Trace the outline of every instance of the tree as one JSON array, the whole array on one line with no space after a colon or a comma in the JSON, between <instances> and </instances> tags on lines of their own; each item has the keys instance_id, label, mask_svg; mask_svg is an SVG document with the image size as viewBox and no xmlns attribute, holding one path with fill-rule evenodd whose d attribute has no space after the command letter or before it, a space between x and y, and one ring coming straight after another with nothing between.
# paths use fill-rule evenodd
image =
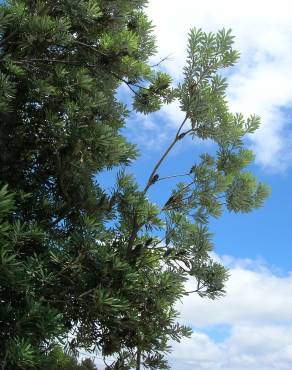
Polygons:
<instances>
[{"instance_id":1,"label":"tree","mask_svg":"<svg viewBox=\"0 0 292 370\"><path fill-rule=\"evenodd\" d=\"M98 370L94 363L92 359L88 358L83 359L83 360L78 362L78 360L74 355L65 354L61 346L55 346L51 352L49 353L43 366L51 370Z\"/></svg>"},{"instance_id":2,"label":"tree","mask_svg":"<svg viewBox=\"0 0 292 370\"><path fill-rule=\"evenodd\" d=\"M1 6L1 58L0 62L1 98L0 160L1 166L0 181L14 192L15 209L9 214L13 228L15 222L33 227L37 224L44 236L40 241L33 236L10 248L3 246L3 253L15 256L25 276L21 278L26 284L18 295L10 288L8 296L3 296L6 319L1 330L4 339L0 345L0 358L5 358L3 368L24 366L16 358L23 355L28 347L32 366L40 365L40 352L47 352L53 339L60 333L60 324L66 334L80 322L79 344L85 347L92 344L92 335L98 330L89 313L92 309L93 319L103 314L102 303L96 310L97 302L87 309L94 299L86 292L95 287L99 298L106 306L112 304L100 282L108 277L101 270L91 271L89 267L95 265L96 241L91 236L91 227L101 237L106 231L102 224L111 218L115 199L107 196L93 179L97 172L121 163L126 164L136 156L136 149L119 134L127 112L125 107L115 99L116 88L123 81L131 87L138 79L151 79L153 85L158 79L145 62L155 49L154 40L150 33L151 25L141 10L144 1L121 1L111 2L89 1L10 1ZM36 313L44 324L49 322L50 307L54 313L54 324L51 329L38 330L39 322L35 318ZM103 264L113 257L107 250L98 250L97 260ZM21 355L12 355L10 340L14 341ZM28 332L23 323L23 316L31 318ZM94 225L89 217L94 217ZM113 308L114 314L119 309Z\"/></svg>"},{"instance_id":3,"label":"tree","mask_svg":"<svg viewBox=\"0 0 292 370\"><path fill-rule=\"evenodd\" d=\"M223 294L227 273L223 266L211 260L209 253L212 249L211 237L207 228L209 216L219 217L224 205L231 211L249 211L260 206L269 190L244 169L253 159L252 153L243 146L243 136L259 127L259 119L253 116L245 120L242 115L229 113L225 95L227 81L217 72L235 63L238 55L232 48L232 35L223 30L216 34L206 34L200 30L192 30L189 39L188 57L183 84L173 88L169 75L150 69L147 60L156 51L151 24L143 12L146 1L108 1L96 0L52 1L14 0L1 5L0 40L0 119L0 183L9 185L0 192L1 286L0 356L2 369L54 368L51 361L55 345L62 343L66 351L76 353L80 348L101 351L104 357L113 356L117 359L107 366L112 369L148 368L153 370L168 368L164 355L168 350L168 339L178 340L190 330L176 323L175 302L187 294L183 285L190 276L196 279L194 290L202 296L216 298ZM110 194L97 183L95 175L115 166L129 165L138 152L120 133L125 124L127 109L116 97L115 93L121 82L128 86L133 95L133 107L146 114L156 110L163 104L178 99L185 116L173 140L156 164L143 191L135 182L134 178L122 169L119 173L115 187ZM212 139L219 147L216 156L202 154L201 161L189 169L189 183L179 183L161 209L146 198L149 188L158 184L160 167L175 144L188 136Z\"/></svg>"}]
</instances>

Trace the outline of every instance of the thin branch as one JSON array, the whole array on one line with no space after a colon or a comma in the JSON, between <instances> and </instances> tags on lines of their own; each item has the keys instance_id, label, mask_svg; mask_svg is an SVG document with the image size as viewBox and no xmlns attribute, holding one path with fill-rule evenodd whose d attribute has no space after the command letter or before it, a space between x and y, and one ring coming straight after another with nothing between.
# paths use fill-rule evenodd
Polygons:
<instances>
[{"instance_id":1,"label":"thin branch","mask_svg":"<svg viewBox=\"0 0 292 370\"><path fill-rule=\"evenodd\" d=\"M133 92L136 94L138 93L130 86L133 86L142 89L148 90L148 88L132 83L122 78L113 72L109 72L113 75L118 79L125 83L131 90ZM92 50L101 55L104 56L108 57L109 56L105 53L96 48L96 47L86 43L82 42L78 40L76 40L73 42L79 45L84 46L91 49Z\"/></svg>"},{"instance_id":2,"label":"thin branch","mask_svg":"<svg viewBox=\"0 0 292 370\"><path fill-rule=\"evenodd\" d=\"M196 293L200 291L207 286L206 282L204 285L203 283L200 287L199 285L196 290L185 292L187 294Z\"/></svg>"},{"instance_id":3,"label":"thin branch","mask_svg":"<svg viewBox=\"0 0 292 370\"><path fill-rule=\"evenodd\" d=\"M107 368L111 368L111 365L108 365L108 364L105 359L105 356L103 356L103 361Z\"/></svg>"},{"instance_id":4,"label":"thin branch","mask_svg":"<svg viewBox=\"0 0 292 370\"><path fill-rule=\"evenodd\" d=\"M74 43L79 45L84 46L91 49L92 50L96 52L101 55L106 56L107 56L107 54L101 51L94 46L83 42L78 40L74 40Z\"/></svg>"},{"instance_id":5,"label":"thin branch","mask_svg":"<svg viewBox=\"0 0 292 370\"><path fill-rule=\"evenodd\" d=\"M189 291L185 292L185 294L190 294L199 292L199 289L195 289L197 290Z\"/></svg>"},{"instance_id":6,"label":"thin branch","mask_svg":"<svg viewBox=\"0 0 292 370\"><path fill-rule=\"evenodd\" d=\"M154 181L153 183L154 175L155 177L157 171L163 162L177 142L182 139L185 135L191 131L191 130L186 131L185 133L180 133L183 128L188 118L188 117L187 113L179 128L173 140L156 164L148 179L148 181L143 191L145 195L152 184L153 185ZM129 240L127 251L128 254L131 253L132 248L136 237L138 232L141 227L137 222L137 216L135 216L133 222L133 227Z\"/></svg>"},{"instance_id":7,"label":"thin branch","mask_svg":"<svg viewBox=\"0 0 292 370\"><path fill-rule=\"evenodd\" d=\"M161 65L164 61L168 60L171 54L169 54L169 55L163 58L158 62L156 64L150 65L151 68L155 67L160 66L160 63Z\"/></svg>"},{"instance_id":8,"label":"thin branch","mask_svg":"<svg viewBox=\"0 0 292 370\"><path fill-rule=\"evenodd\" d=\"M193 130L191 129L190 129L185 132L181 132L188 118L188 114L187 113L184 119L179 127L173 140L164 153L158 161L154 167L148 179L148 181L143 191L145 195L152 184L153 185L155 181L154 180L155 176L157 175L157 171L170 152L177 142L187 135L189 133ZM141 227L137 222L137 216L135 216L133 222L133 227L129 240L127 251L128 254L131 253L132 248L136 237L138 232Z\"/></svg>"},{"instance_id":9,"label":"thin branch","mask_svg":"<svg viewBox=\"0 0 292 370\"><path fill-rule=\"evenodd\" d=\"M152 181L157 171L170 152L171 150L179 140L181 140L186 134L190 132L190 130L189 130L185 133L182 134L181 131L185 124L188 118L188 117L187 113L179 128L173 140L164 153L158 161L154 167L154 168L150 175L147 183L143 191L144 193L145 194L148 190L151 185L152 185Z\"/></svg>"},{"instance_id":10,"label":"thin branch","mask_svg":"<svg viewBox=\"0 0 292 370\"><path fill-rule=\"evenodd\" d=\"M95 288L93 288L81 294L78 298L82 298L87 295L95 291L96 290L96 286Z\"/></svg>"},{"instance_id":11,"label":"thin branch","mask_svg":"<svg viewBox=\"0 0 292 370\"><path fill-rule=\"evenodd\" d=\"M191 271L187 270L182 266L174 259L172 259L171 262L174 262L180 269L189 274L190 272Z\"/></svg>"},{"instance_id":12,"label":"thin branch","mask_svg":"<svg viewBox=\"0 0 292 370\"><path fill-rule=\"evenodd\" d=\"M134 90L132 86L136 87L137 88L148 90L148 88L132 83L121 77L115 73L111 71L109 73L113 75L116 78L127 85L132 92L136 95L137 95L137 91Z\"/></svg>"},{"instance_id":13,"label":"thin branch","mask_svg":"<svg viewBox=\"0 0 292 370\"><path fill-rule=\"evenodd\" d=\"M190 176L190 173L184 173L186 174L181 174L169 176L159 178L157 181L161 181L163 180L175 178L180 177Z\"/></svg>"},{"instance_id":14,"label":"thin branch","mask_svg":"<svg viewBox=\"0 0 292 370\"><path fill-rule=\"evenodd\" d=\"M124 80L122 80L134 94L137 95L137 92L132 88L131 84Z\"/></svg>"}]
</instances>

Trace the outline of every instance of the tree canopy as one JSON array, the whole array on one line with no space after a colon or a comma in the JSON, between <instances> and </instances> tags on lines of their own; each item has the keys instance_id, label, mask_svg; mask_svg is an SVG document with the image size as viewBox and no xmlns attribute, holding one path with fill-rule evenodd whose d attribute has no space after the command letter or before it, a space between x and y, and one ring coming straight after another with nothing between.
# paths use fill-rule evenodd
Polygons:
<instances>
[{"instance_id":1,"label":"tree canopy","mask_svg":"<svg viewBox=\"0 0 292 370\"><path fill-rule=\"evenodd\" d=\"M177 340L190 334L190 329L178 324L175 303L186 295L185 282L191 277L195 282L193 291L203 297L216 298L223 294L228 271L209 257L213 247L208 225L210 217L219 217L224 209L235 212L248 212L262 205L270 190L245 169L254 159L252 152L244 147L244 137L259 128L259 117L231 113L226 99L227 82L220 71L236 63L239 54L233 49L233 38L230 31L222 30L215 34L192 28L189 35L187 57L183 81L176 87L169 75L149 66L149 57L155 54L155 40L152 33L153 26L143 11L147 1L105 0L10 0L1 4L0 21L0 252L0 363L3 370L32 369L53 369L56 347L77 355L78 350L98 351L106 358L112 356L115 360L106 366L110 369L167 369L166 353L169 339ZM137 149L122 134L129 111L115 94L121 84L127 85L133 98L133 110L148 114L177 99L185 116L172 140L157 162L144 186L137 184L128 167L137 156ZM213 140L217 149L216 154L204 153L189 171L187 182L177 184L168 200L159 207L147 198L148 189L158 184L159 172L165 159L176 144L187 137ZM110 168L120 169L110 192L99 184L96 175Z\"/></svg>"}]
</instances>

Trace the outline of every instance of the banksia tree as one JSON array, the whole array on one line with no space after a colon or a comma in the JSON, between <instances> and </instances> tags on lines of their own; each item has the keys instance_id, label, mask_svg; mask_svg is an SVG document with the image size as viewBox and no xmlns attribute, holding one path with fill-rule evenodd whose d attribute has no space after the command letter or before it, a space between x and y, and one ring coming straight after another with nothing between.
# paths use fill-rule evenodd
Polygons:
<instances>
[{"instance_id":1,"label":"banksia tree","mask_svg":"<svg viewBox=\"0 0 292 370\"><path fill-rule=\"evenodd\" d=\"M169 350L168 339L177 340L190 333L189 329L178 324L175 303L186 295L185 282L191 276L196 282L193 291L204 297L217 298L223 294L227 273L223 266L211 259L209 253L213 248L208 223L210 217L219 217L224 208L236 212L248 212L262 204L268 193L267 187L257 181L245 168L253 159L253 154L244 147L244 135L251 133L260 125L256 116L245 119L241 114L230 113L226 100L226 81L219 72L235 63L239 55L233 50L231 33L223 30L216 34L206 34L200 30L192 30L189 37L188 56L182 83L174 87L169 75L151 70L147 59L156 52L151 24L143 12L146 1L116 1L86 0L82 1L14 0L1 5L0 30L0 149L0 217L1 261L0 270L1 330L0 357L2 369L51 369L58 365L53 356L57 345L76 354L79 349L90 351L98 350L106 359L111 356L116 359L106 366L110 369L167 369L168 365L164 355ZM121 133L128 113L126 107L116 99L116 90L123 83L133 96L133 108L147 115L177 98L186 116L174 137L149 175L148 181L142 188L126 170L120 170L111 193L100 186L95 176L106 169L128 165L137 157L137 150ZM152 186L162 186L160 171L164 161L174 146L188 137L213 140L217 147L217 155L202 153L200 161L187 170L189 181L178 185L159 207L151 203L146 196Z\"/></svg>"}]
</instances>

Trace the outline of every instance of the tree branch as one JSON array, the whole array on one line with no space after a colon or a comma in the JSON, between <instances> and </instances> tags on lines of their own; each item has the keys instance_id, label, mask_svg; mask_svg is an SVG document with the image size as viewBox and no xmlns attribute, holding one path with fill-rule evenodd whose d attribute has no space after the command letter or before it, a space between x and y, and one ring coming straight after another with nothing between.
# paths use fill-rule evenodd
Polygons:
<instances>
[{"instance_id":1,"label":"tree branch","mask_svg":"<svg viewBox=\"0 0 292 370\"><path fill-rule=\"evenodd\" d=\"M154 168L150 175L147 183L143 191L144 193L145 194L148 190L151 185L152 185L152 181L157 171L160 166L161 165L177 142L178 141L182 139L190 130L189 130L185 133L182 134L181 131L185 124L188 118L188 117L187 113L179 128L173 140L164 153L158 161L154 167Z\"/></svg>"},{"instance_id":2,"label":"tree branch","mask_svg":"<svg viewBox=\"0 0 292 370\"><path fill-rule=\"evenodd\" d=\"M161 181L163 180L175 178L180 177L190 176L190 174L188 173L184 173L186 174L181 174L169 176L159 178L157 181Z\"/></svg>"},{"instance_id":3,"label":"tree branch","mask_svg":"<svg viewBox=\"0 0 292 370\"><path fill-rule=\"evenodd\" d=\"M161 64L166 60L168 60L171 54L169 54L169 55L163 58L158 62L156 64L150 65L151 68L156 67L161 65L159 64Z\"/></svg>"},{"instance_id":4,"label":"tree branch","mask_svg":"<svg viewBox=\"0 0 292 370\"><path fill-rule=\"evenodd\" d=\"M200 286L199 287L199 283L198 281L198 285L196 290L185 292L185 294L190 294L200 292L201 290L202 289L208 286L207 285L206 283L205 283Z\"/></svg>"},{"instance_id":5,"label":"tree branch","mask_svg":"<svg viewBox=\"0 0 292 370\"><path fill-rule=\"evenodd\" d=\"M138 347L137 351L137 355L136 366L136 370L140 370L141 366L141 351Z\"/></svg>"},{"instance_id":6,"label":"tree branch","mask_svg":"<svg viewBox=\"0 0 292 370\"><path fill-rule=\"evenodd\" d=\"M153 181L157 171L172 149L178 141L182 139L185 135L191 131L191 130L186 131L185 133L180 133L183 128L188 118L188 117L187 113L179 128L173 140L164 153L158 161L154 167L148 179L148 181L143 191L144 194L146 194L151 185L154 183ZM136 237L138 232L141 227L137 222L137 215L134 216L133 224L133 228L130 236L127 250L127 254L131 253L132 248Z\"/></svg>"},{"instance_id":7,"label":"tree branch","mask_svg":"<svg viewBox=\"0 0 292 370\"><path fill-rule=\"evenodd\" d=\"M192 129L190 129L185 132L181 133L182 130L188 118L188 114L187 113L179 128L173 140L156 164L150 175L147 183L143 191L145 195L152 184L153 185L154 181L153 181L157 171L170 152L177 142L183 138L186 135L192 131ZM137 224L137 217L135 214L133 224L134 224L132 232L130 236L127 251L128 256L131 251L136 237L138 232L141 227L141 226Z\"/></svg>"},{"instance_id":8,"label":"tree branch","mask_svg":"<svg viewBox=\"0 0 292 370\"><path fill-rule=\"evenodd\" d=\"M49 59L35 58L30 58L32 59L14 60L12 61L16 64L35 63L41 63L56 64L60 63L61 64L65 64L75 66L83 66L91 68L93 68L100 67L96 64L86 63L82 62L84 61L72 60L57 59L53 58ZM137 92L131 87L134 86L138 88L143 88L148 91L148 88L141 86L136 85L131 83L122 77L121 77L115 73L109 70L110 71L106 71L120 81L126 84L131 91L137 96ZM104 55L106 54L102 53L100 54Z\"/></svg>"}]
</instances>

